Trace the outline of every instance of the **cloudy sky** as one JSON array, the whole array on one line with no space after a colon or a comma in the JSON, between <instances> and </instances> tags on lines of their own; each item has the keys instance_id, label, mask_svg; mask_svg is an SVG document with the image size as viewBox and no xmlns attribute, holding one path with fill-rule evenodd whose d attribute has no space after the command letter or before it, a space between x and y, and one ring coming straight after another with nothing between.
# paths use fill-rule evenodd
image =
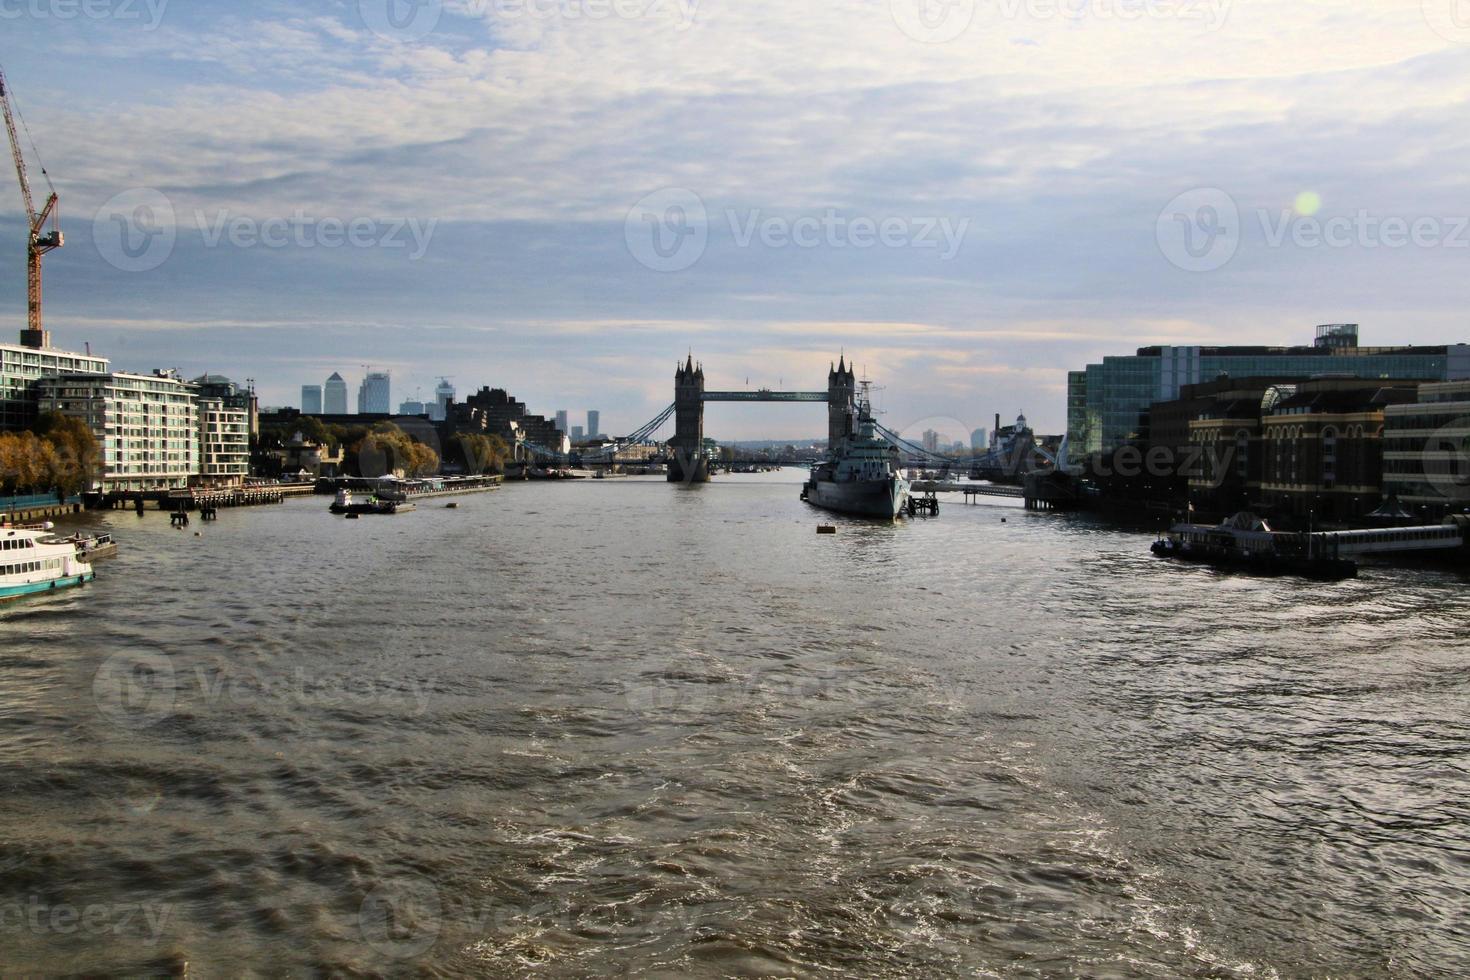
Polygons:
<instances>
[{"instance_id":1,"label":"cloudy sky","mask_svg":"<svg viewBox=\"0 0 1470 980\"><path fill-rule=\"evenodd\" d=\"M538 411L602 409L605 431L629 431L671 401L673 363L692 348L714 387L821 388L829 361L843 350L876 380L889 426L953 434L1021 409L1046 431L1063 429L1065 370L1148 343L1306 342L1318 322L1359 321L1366 343L1466 341L1470 260L1470 0L445 0L0 0L0 61L60 197L67 247L47 257L47 319L59 346L90 344L124 370L166 366L255 378L265 404L297 404L299 386L340 370L354 385L365 365L393 370L395 402L449 374L461 392L485 384L508 387ZM707 426L719 438L819 435L825 422L811 406L713 407ZM6 177L0 194L0 326L8 335L24 321L23 241L18 188Z\"/></svg>"}]
</instances>

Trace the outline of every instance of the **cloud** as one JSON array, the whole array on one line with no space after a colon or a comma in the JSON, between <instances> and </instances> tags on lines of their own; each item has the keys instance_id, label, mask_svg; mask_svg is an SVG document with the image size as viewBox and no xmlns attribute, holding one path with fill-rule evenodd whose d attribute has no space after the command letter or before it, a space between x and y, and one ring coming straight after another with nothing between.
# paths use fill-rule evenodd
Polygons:
<instances>
[{"instance_id":1,"label":"cloud","mask_svg":"<svg viewBox=\"0 0 1470 980\"><path fill-rule=\"evenodd\" d=\"M369 346L407 375L509 385L546 402L600 400L609 421L631 428L661 408L669 359L694 345L720 373L776 372L819 384L824 364L845 345L886 382L889 402L906 413L988 417L994 405L1025 405L1042 429L1059 429L1065 408L1055 394L1067 368L1148 343L1297 342L1320 320L1361 320L1373 341L1460 339L1461 252L1270 249L1253 230L1228 266L1203 277L1170 266L1153 237L1159 209L1183 189L1222 187L1248 216L1284 206L1305 188L1321 193L1325 213L1456 214L1466 211L1464 108L1470 89L1465 52L1429 29L1418 0L1228 3L1218 25L1180 15L1124 20L1097 1L1080 16L1049 16L1040 2L983 3L966 31L946 44L920 44L897 27L886 0L820 6L772 2L661 4L645 16L572 17L570 0L553 17L508 13L506 4L456 0L427 37L411 42L375 35L351 4L173 4L156 31L112 22L11 22L22 59L7 66L62 198L69 246L48 258L48 315L60 336L127 339L128 355L236 362L276 401L292 400L304 365L359 362ZM441 222L422 261L364 250L247 251L204 247L188 229L197 213L263 220L304 209L316 217L410 217ZM831 210L847 218L968 221L961 247L950 261L920 248L774 247L734 242L728 216L791 220ZM94 209L129 187L156 187L171 200L182 232L174 255L157 271L127 276L110 269L87 241ZM687 271L664 275L638 265L623 238L633 202L662 187L686 187L703 201L711 225L707 250ZM0 267L17 268L19 195L0 194ZM15 311L24 300L14 276L0 280L0 295Z\"/></svg>"}]
</instances>

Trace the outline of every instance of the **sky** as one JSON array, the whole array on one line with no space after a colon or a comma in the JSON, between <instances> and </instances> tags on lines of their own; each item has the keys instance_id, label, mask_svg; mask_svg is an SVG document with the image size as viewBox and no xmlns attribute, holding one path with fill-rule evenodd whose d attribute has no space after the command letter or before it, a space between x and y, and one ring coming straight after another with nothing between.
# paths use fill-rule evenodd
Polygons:
<instances>
[{"instance_id":1,"label":"sky","mask_svg":"<svg viewBox=\"0 0 1470 980\"><path fill-rule=\"evenodd\" d=\"M840 353L874 380L885 425L913 436L930 427L955 438L1023 410L1039 431L1064 430L1066 370L1147 344L1309 343L1316 323L1359 322L1365 344L1470 341L1470 0L253 0L0 0L0 59L30 135L25 149L38 195L54 181L67 245L46 257L46 319L57 346L103 353L124 371L168 367L254 379L264 405L299 405L299 388L339 370L354 388L367 366L392 371L395 403L449 375L462 395L483 385L507 388L537 412L601 410L604 432L629 432L671 402L674 365L692 351L712 388L820 389ZM820 405L709 406L706 433L728 439L815 437L826 429ZM24 324L24 237L18 184L0 178L0 329L10 336Z\"/></svg>"}]
</instances>

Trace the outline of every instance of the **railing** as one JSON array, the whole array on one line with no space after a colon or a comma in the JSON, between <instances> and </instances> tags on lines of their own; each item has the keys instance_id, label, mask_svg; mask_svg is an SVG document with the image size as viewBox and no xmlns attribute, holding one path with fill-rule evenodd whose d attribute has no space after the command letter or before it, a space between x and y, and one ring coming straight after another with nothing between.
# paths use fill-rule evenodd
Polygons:
<instances>
[{"instance_id":1,"label":"railing","mask_svg":"<svg viewBox=\"0 0 1470 980\"><path fill-rule=\"evenodd\" d=\"M9 510L17 510L51 506L63 506L81 503L81 496L73 495L61 500L56 493L43 494L0 496L0 509Z\"/></svg>"}]
</instances>

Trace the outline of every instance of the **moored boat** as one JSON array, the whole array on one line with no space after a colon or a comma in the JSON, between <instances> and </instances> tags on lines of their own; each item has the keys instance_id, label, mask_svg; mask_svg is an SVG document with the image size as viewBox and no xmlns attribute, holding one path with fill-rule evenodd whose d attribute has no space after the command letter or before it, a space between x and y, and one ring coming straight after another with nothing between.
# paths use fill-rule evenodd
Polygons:
<instances>
[{"instance_id":1,"label":"moored boat","mask_svg":"<svg viewBox=\"0 0 1470 980\"><path fill-rule=\"evenodd\" d=\"M64 538L57 539L71 544L75 547L79 557L89 563L117 556L119 546L110 533L92 534L79 532Z\"/></svg>"},{"instance_id":2,"label":"moored boat","mask_svg":"<svg viewBox=\"0 0 1470 980\"><path fill-rule=\"evenodd\" d=\"M0 528L0 600L79 585L94 578L93 568L78 553L77 546L68 541L57 541L51 538L50 525L37 528Z\"/></svg>"},{"instance_id":3,"label":"moored boat","mask_svg":"<svg viewBox=\"0 0 1470 980\"><path fill-rule=\"evenodd\" d=\"M801 498L811 504L832 511L893 520L903 511L909 496L909 483L900 473L897 448L878 436L865 381L864 389L852 412L848 414L847 434L838 440L830 451L828 459L814 468L801 493Z\"/></svg>"},{"instance_id":4,"label":"moored boat","mask_svg":"<svg viewBox=\"0 0 1470 980\"><path fill-rule=\"evenodd\" d=\"M1356 561L1314 551L1312 536L1278 532L1254 514L1242 512L1217 525L1186 523L1175 524L1165 536L1154 542L1150 549L1154 555L1182 561L1207 564L1229 570L1267 576L1288 575L1327 580L1339 580L1357 576Z\"/></svg>"},{"instance_id":5,"label":"moored boat","mask_svg":"<svg viewBox=\"0 0 1470 980\"><path fill-rule=\"evenodd\" d=\"M329 511L334 514L350 516L358 516L364 514L376 514L389 515L414 510L416 506L401 495L396 495L399 499L381 495L371 495L362 501L355 500L350 490L344 488L338 491Z\"/></svg>"}]
</instances>

